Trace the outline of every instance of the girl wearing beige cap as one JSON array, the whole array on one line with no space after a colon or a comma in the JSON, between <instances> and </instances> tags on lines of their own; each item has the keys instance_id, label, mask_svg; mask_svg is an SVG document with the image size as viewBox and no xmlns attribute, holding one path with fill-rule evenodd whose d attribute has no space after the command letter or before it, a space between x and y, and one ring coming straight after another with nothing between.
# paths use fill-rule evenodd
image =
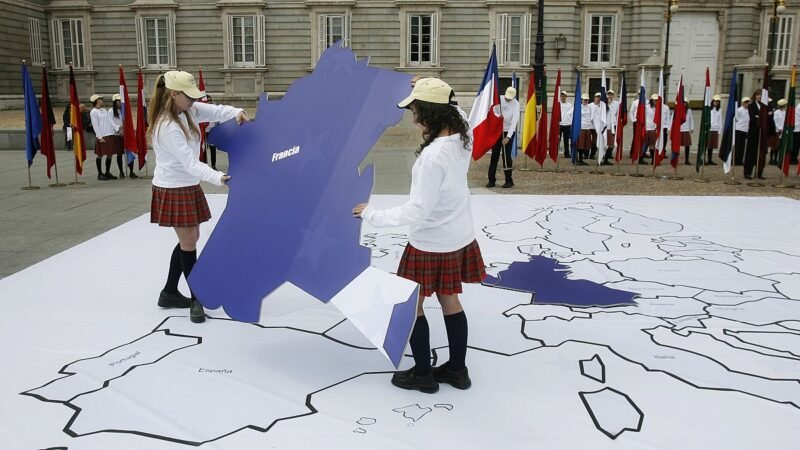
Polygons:
<instances>
[{"instance_id":1,"label":"girl wearing beige cap","mask_svg":"<svg viewBox=\"0 0 800 450\"><path fill-rule=\"evenodd\" d=\"M467 176L471 155L471 134L465 113L451 102L455 95L449 85L436 78L425 78L417 80L411 95L397 105L412 110L415 122L422 130L423 142L412 171L412 182L409 200L401 206L380 210L366 204L359 204L352 209L354 215L377 227L410 226L409 240L396 274L420 284L416 322L409 341L416 367L394 374L391 381L397 387L433 393L439 389L439 383L447 383L459 389L467 389L472 385L465 362L467 347L467 319L457 295L462 292L462 283L479 283L485 278L485 268L475 234L471 211ZM424 299L435 293L442 309L449 345L449 361L438 367L432 369L428 323L422 307Z\"/></svg>"},{"instance_id":2,"label":"girl wearing beige cap","mask_svg":"<svg viewBox=\"0 0 800 450\"><path fill-rule=\"evenodd\" d=\"M177 289L181 272L187 279L197 259L196 246L199 237L199 224L210 219L210 212L203 192L199 184L202 180L222 187L229 178L225 173L214 170L199 161L200 143L200 132L197 124L201 122L227 121L235 118L240 124L248 120L243 110L229 106L207 104L194 101L205 95L199 91L191 74L181 71L170 71L158 77L155 89L149 103L148 120L150 127L148 131L156 157L156 166L152 183L151 223L174 228L179 241L172 253L167 281L158 299L158 305L162 307L190 308L190 320L199 324L205 320L203 307L192 294L191 299L182 296Z\"/></svg>"},{"instance_id":3,"label":"girl wearing beige cap","mask_svg":"<svg viewBox=\"0 0 800 450\"><path fill-rule=\"evenodd\" d=\"M124 139L122 135L123 129L123 125L121 109L121 98L119 94L114 94L112 97L112 107L109 111L109 117L111 121L114 134L112 136L112 141L114 145L114 150L117 157L117 164L120 174L119 178L124 179L125 177L125 172L123 168L123 155L125 154ZM133 169L133 161L127 164L129 171L129 177L133 179L138 178Z\"/></svg>"},{"instance_id":4,"label":"girl wearing beige cap","mask_svg":"<svg viewBox=\"0 0 800 450\"><path fill-rule=\"evenodd\" d=\"M90 113L90 118L94 132L96 136L95 146L96 162L98 173L98 180L105 180L116 179L118 178L110 173L111 162L111 158L114 153L113 134L113 128L109 117L108 110L104 109L104 96L95 94L90 97L93 107ZM102 160L104 156L106 157L105 164L105 171L103 171Z\"/></svg>"},{"instance_id":5,"label":"girl wearing beige cap","mask_svg":"<svg viewBox=\"0 0 800 450\"><path fill-rule=\"evenodd\" d=\"M714 95L712 98L710 113L710 119L709 136L707 141L706 156L706 160L705 165L717 165L713 160L713 151L719 147L719 133L721 130L722 119L721 112L721 95Z\"/></svg>"}]
</instances>

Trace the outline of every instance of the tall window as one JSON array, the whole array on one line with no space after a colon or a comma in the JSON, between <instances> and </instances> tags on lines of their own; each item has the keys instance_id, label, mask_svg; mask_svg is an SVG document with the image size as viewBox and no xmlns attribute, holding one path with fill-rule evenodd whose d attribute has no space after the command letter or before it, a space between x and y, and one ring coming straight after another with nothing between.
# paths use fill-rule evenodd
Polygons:
<instances>
[{"instance_id":1,"label":"tall window","mask_svg":"<svg viewBox=\"0 0 800 450\"><path fill-rule=\"evenodd\" d=\"M775 53L774 66L789 66L792 59L792 51L793 26L794 16L779 16L776 24L775 43L774 49Z\"/></svg>"},{"instance_id":2,"label":"tall window","mask_svg":"<svg viewBox=\"0 0 800 450\"><path fill-rule=\"evenodd\" d=\"M413 66L427 66L436 64L437 54L438 23L436 14L410 14L408 17L408 65Z\"/></svg>"},{"instance_id":3,"label":"tall window","mask_svg":"<svg viewBox=\"0 0 800 450\"><path fill-rule=\"evenodd\" d=\"M231 67L255 67L264 65L264 15L232 15L228 17L228 65Z\"/></svg>"},{"instance_id":4,"label":"tall window","mask_svg":"<svg viewBox=\"0 0 800 450\"><path fill-rule=\"evenodd\" d=\"M613 54L615 34L615 16L611 15L591 15L589 23L589 62L594 63L613 63Z\"/></svg>"},{"instance_id":5,"label":"tall window","mask_svg":"<svg viewBox=\"0 0 800 450\"><path fill-rule=\"evenodd\" d=\"M28 18L29 32L29 39L31 55L31 60L34 62L42 62L41 38L40 25L39 19L33 18Z\"/></svg>"},{"instance_id":6,"label":"tall window","mask_svg":"<svg viewBox=\"0 0 800 450\"><path fill-rule=\"evenodd\" d=\"M58 69L63 68L72 63L73 67L78 68L86 68L86 63L84 49L83 18L65 18L63 19L53 19L51 23L52 29L54 66Z\"/></svg>"},{"instance_id":7,"label":"tall window","mask_svg":"<svg viewBox=\"0 0 800 450\"><path fill-rule=\"evenodd\" d=\"M139 46L139 65L152 68L167 68L176 66L175 48L174 27L173 19L170 15L160 16L140 17L137 35Z\"/></svg>"},{"instance_id":8,"label":"tall window","mask_svg":"<svg viewBox=\"0 0 800 450\"><path fill-rule=\"evenodd\" d=\"M502 13L497 15L496 28L496 39L498 51L498 64L502 66L507 65L528 65L530 62L530 18L532 17L528 14L510 14Z\"/></svg>"},{"instance_id":9,"label":"tall window","mask_svg":"<svg viewBox=\"0 0 800 450\"><path fill-rule=\"evenodd\" d=\"M349 34L350 36L349 17L347 14L320 14L317 16L318 24L318 34L317 59L329 47L338 42L344 47L349 47Z\"/></svg>"}]
</instances>

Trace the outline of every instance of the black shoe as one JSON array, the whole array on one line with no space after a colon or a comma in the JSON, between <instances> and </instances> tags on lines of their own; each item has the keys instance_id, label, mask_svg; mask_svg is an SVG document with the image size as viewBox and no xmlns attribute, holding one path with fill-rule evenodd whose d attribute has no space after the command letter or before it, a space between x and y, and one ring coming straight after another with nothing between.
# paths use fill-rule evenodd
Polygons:
<instances>
[{"instance_id":1,"label":"black shoe","mask_svg":"<svg viewBox=\"0 0 800 450\"><path fill-rule=\"evenodd\" d=\"M752 177L748 175L746 175L745 174L744 179L751 180L752 180Z\"/></svg>"},{"instance_id":2,"label":"black shoe","mask_svg":"<svg viewBox=\"0 0 800 450\"><path fill-rule=\"evenodd\" d=\"M218 170L215 165L213 165L210 167L214 170Z\"/></svg>"},{"instance_id":3,"label":"black shoe","mask_svg":"<svg viewBox=\"0 0 800 450\"><path fill-rule=\"evenodd\" d=\"M159 296L158 302L158 306L164 308L189 308L191 304L191 299L186 297L179 293L172 293L165 290L162 290Z\"/></svg>"},{"instance_id":4,"label":"black shoe","mask_svg":"<svg viewBox=\"0 0 800 450\"><path fill-rule=\"evenodd\" d=\"M108 180L108 178L105 174L101 173L99 173L98 176L98 180L104 180L102 181Z\"/></svg>"},{"instance_id":5,"label":"black shoe","mask_svg":"<svg viewBox=\"0 0 800 450\"><path fill-rule=\"evenodd\" d=\"M112 174L110 172L105 174L106 178L106 179L111 180L115 180L118 178Z\"/></svg>"},{"instance_id":6,"label":"black shoe","mask_svg":"<svg viewBox=\"0 0 800 450\"><path fill-rule=\"evenodd\" d=\"M135 172L131 171L129 175L130 180L131 179L135 179L139 178L136 174Z\"/></svg>"},{"instance_id":7,"label":"black shoe","mask_svg":"<svg viewBox=\"0 0 800 450\"><path fill-rule=\"evenodd\" d=\"M495 187L495 182L490 182L492 181L488 182L485 186L486 188L490 188Z\"/></svg>"},{"instance_id":8,"label":"black shoe","mask_svg":"<svg viewBox=\"0 0 800 450\"><path fill-rule=\"evenodd\" d=\"M604 166L613 166L614 164L609 161L604 161L599 165Z\"/></svg>"},{"instance_id":9,"label":"black shoe","mask_svg":"<svg viewBox=\"0 0 800 450\"><path fill-rule=\"evenodd\" d=\"M774 166L778 165L778 162L776 161L771 161L770 160L769 165L773 165Z\"/></svg>"},{"instance_id":10,"label":"black shoe","mask_svg":"<svg viewBox=\"0 0 800 450\"><path fill-rule=\"evenodd\" d=\"M763 176L758 175L760 176L757 176L757 178L761 180L765 180L767 178Z\"/></svg>"},{"instance_id":11,"label":"black shoe","mask_svg":"<svg viewBox=\"0 0 800 450\"><path fill-rule=\"evenodd\" d=\"M586 162L582 161L578 161L577 160L576 165L580 166L584 166L589 165Z\"/></svg>"},{"instance_id":12,"label":"black shoe","mask_svg":"<svg viewBox=\"0 0 800 450\"><path fill-rule=\"evenodd\" d=\"M203 307L198 300L191 300L190 311L190 318L191 322L196 323L200 323L204 322L206 318L205 313Z\"/></svg>"},{"instance_id":13,"label":"black shoe","mask_svg":"<svg viewBox=\"0 0 800 450\"><path fill-rule=\"evenodd\" d=\"M439 384L435 379L433 373L421 377L416 374L416 370L412 367L410 370L395 372L390 382L395 386L403 389L414 390L418 390L424 393L432 394L439 390Z\"/></svg>"},{"instance_id":14,"label":"black shoe","mask_svg":"<svg viewBox=\"0 0 800 450\"><path fill-rule=\"evenodd\" d=\"M468 370L466 367L457 371L451 371L448 367L449 361L441 366L433 368L432 371L434 378L438 383L446 383L458 389L464 390L469 388L471 385L471 381L469 377Z\"/></svg>"},{"instance_id":15,"label":"black shoe","mask_svg":"<svg viewBox=\"0 0 800 450\"><path fill-rule=\"evenodd\" d=\"M564 156L566 158L571 158L571 155L569 153L565 153Z\"/></svg>"},{"instance_id":16,"label":"black shoe","mask_svg":"<svg viewBox=\"0 0 800 450\"><path fill-rule=\"evenodd\" d=\"M704 164L706 165L713 166L718 164L712 161L708 161Z\"/></svg>"},{"instance_id":17,"label":"black shoe","mask_svg":"<svg viewBox=\"0 0 800 450\"><path fill-rule=\"evenodd\" d=\"M125 172L120 172L119 179L125 179L126 177L124 173Z\"/></svg>"},{"instance_id":18,"label":"black shoe","mask_svg":"<svg viewBox=\"0 0 800 450\"><path fill-rule=\"evenodd\" d=\"M510 188L514 186L514 183L510 181L506 181L502 186L502 188Z\"/></svg>"}]
</instances>

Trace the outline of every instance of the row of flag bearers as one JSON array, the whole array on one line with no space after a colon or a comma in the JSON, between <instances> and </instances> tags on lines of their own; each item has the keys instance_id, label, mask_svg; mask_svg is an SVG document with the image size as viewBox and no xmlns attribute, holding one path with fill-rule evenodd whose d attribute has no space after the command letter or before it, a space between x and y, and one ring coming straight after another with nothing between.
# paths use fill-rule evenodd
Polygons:
<instances>
[{"instance_id":1,"label":"row of flag bearers","mask_svg":"<svg viewBox=\"0 0 800 450\"><path fill-rule=\"evenodd\" d=\"M621 73L619 101L615 91L606 87L606 76L603 70L601 89L592 96L581 92L581 77L577 77L574 105L569 102L569 93L561 89L561 72L559 68L554 92L560 94L553 101L549 119L547 108L547 77L542 80L542 104L538 113L534 74L530 72L521 144L525 154L541 166L548 157L559 164L559 144L563 143L563 156L576 166L587 165L587 161L596 161L597 165L610 165L623 159L623 131L628 122L632 122L633 140L629 154L635 166L646 163L645 158L652 158L653 171L667 156L675 171L680 161L680 154L683 147L685 164L691 164L690 151L695 122L684 91L683 76L679 82L673 110L668 107L664 97L663 68L660 74L658 91L647 97L644 73L642 69L638 95L629 108L625 73ZM765 70L763 87L755 100L746 97L737 102L737 75L734 69L728 106L724 116L721 110L721 95L711 95L709 68L707 69L695 167L701 174L705 165L715 165L712 154L718 147L725 174L729 173L734 165L744 165L745 178L762 177L767 149L771 149L770 164L780 166L783 176L788 176L790 164L797 164L800 112L796 107L796 66L792 72L788 99L779 99L776 111L769 110L768 74ZM505 180L504 188L513 187L512 166L516 150L518 111L516 75L501 100L495 51L493 47L488 66L469 117L474 134L473 159L477 160L488 151L492 151L487 187L494 187L498 159L502 158Z\"/></svg>"}]
</instances>

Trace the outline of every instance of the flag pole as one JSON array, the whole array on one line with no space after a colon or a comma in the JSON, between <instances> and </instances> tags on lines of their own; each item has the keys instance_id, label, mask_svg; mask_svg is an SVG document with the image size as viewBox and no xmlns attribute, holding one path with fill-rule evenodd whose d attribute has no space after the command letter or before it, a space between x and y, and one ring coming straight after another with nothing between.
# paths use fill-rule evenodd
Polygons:
<instances>
[{"instance_id":1,"label":"flag pole","mask_svg":"<svg viewBox=\"0 0 800 450\"><path fill-rule=\"evenodd\" d=\"M736 156L736 152L735 143L732 143L732 153L731 157L732 161L731 168L731 176L730 180L725 181L724 184L729 185L739 185L742 183L735 179Z\"/></svg>"},{"instance_id":2,"label":"flag pole","mask_svg":"<svg viewBox=\"0 0 800 450\"><path fill-rule=\"evenodd\" d=\"M708 183L710 180L704 177L705 159L704 157L701 162L700 173L700 177L694 179L695 182L706 183Z\"/></svg>"},{"instance_id":3,"label":"flag pole","mask_svg":"<svg viewBox=\"0 0 800 450\"><path fill-rule=\"evenodd\" d=\"M28 177L28 185L26 186L21 187L21 190L37 190L41 187L32 185L30 166L29 165L27 169Z\"/></svg>"},{"instance_id":4,"label":"flag pole","mask_svg":"<svg viewBox=\"0 0 800 450\"><path fill-rule=\"evenodd\" d=\"M49 187L63 187L67 186L66 184L62 183L59 182L58 171L57 165L57 161L54 160L54 165L56 182L52 184L49 185Z\"/></svg>"}]
</instances>

